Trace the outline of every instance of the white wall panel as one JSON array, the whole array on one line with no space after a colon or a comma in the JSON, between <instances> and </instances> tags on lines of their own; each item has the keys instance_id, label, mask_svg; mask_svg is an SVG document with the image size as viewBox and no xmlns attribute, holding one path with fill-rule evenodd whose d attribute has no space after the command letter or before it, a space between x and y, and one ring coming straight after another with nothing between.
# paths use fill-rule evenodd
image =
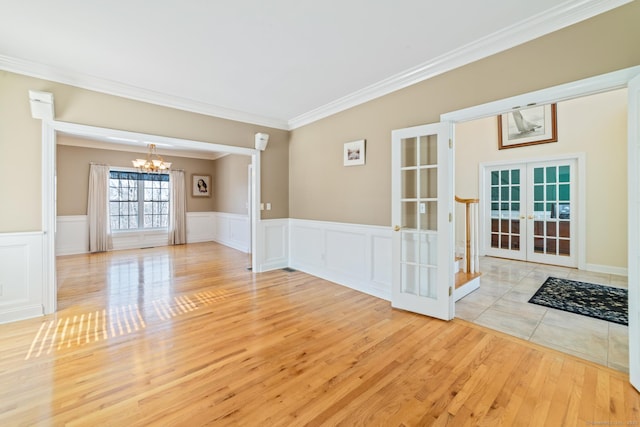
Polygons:
<instances>
[{"instance_id":1,"label":"white wall panel","mask_svg":"<svg viewBox=\"0 0 640 427\"><path fill-rule=\"evenodd\" d=\"M391 262L392 256L392 240L390 232L383 235L376 234L371 236L371 256L372 260L371 279L373 286L383 291L391 292L392 274L392 266Z\"/></svg>"},{"instance_id":2,"label":"white wall panel","mask_svg":"<svg viewBox=\"0 0 640 427\"><path fill-rule=\"evenodd\" d=\"M216 235L215 222L215 212L188 212L186 215L187 243L192 243L212 241L215 240Z\"/></svg>"},{"instance_id":3,"label":"white wall panel","mask_svg":"<svg viewBox=\"0 0 640 427\"><path fill-rule=\"evenodd\" d=\"M319 223L299 220L291 220L290 231L291 229L290 240L290 245L291 249L290 260L298 266L294 268L324 268L324 255L325 251L324 246L324 230Z\"/></svg>"},{"instance_id":4,"label":"white wall panel","mask_svg":"<svg viewBox=\"0 0 640 427\"><path fill-rule=\"evenodd\" d=\"M245 221L248 229L248 221L243 219L237 220L229 226L226 222L226 214L211 212L188 212L186 216L187 242L193 243L213 241L217 240L216 230L217 218L223 216L222 222L227 229L233 228L228 235L237 236L236 241L249 242L248 230L243 229ZM56 240L56 256L64 255L88 253L88 220L86 215L76 215L72 216L59 216L55 219L57 223ZM113 237L114 243L114 250L130 249L168 245L168 237L167 232L149 231L133 232L115 233ZM245 243L239 244L245 249ZM221 241L222 245L229 242Z\"/></svg>"},{"instance_id":5,"label":"white wall panel","mask_svg":"<svg viewBox=\"0 0 640 427\"><path fill-rule=\"evenodd\" d=\"M118 250L137 249L162 246L168 245L168 232L164 231L138 231L134 232L125 232L113 233L112 237L113 243L113 250Z\"/></svg>"},{"instance_id":6,"label":"white wall panel","mask_svg":"<svg viewBox=\"0 0 640 427\"><path fill-rule=\"evenodd\" d=\"M214 240L219 243L241 251L246 253L250 253L250 224L248 215L233 214L217 212L214 217L216 234Z\"/></svg>"},{"instance_id":7,"label":"white wall panel","mask_svg":"<svg viewBox=\"0 0 640 427\"><path fill-rule=\"evenodd\" d=\"M43 315L43 235L40 231L32 233L6 233L0 234L0 323L8 322Z\"/></svg>"},{"instance_id":8,"label":"white wall panel","mask_svg":"<svg viewBox=\"0 0 640 427\"><path fill-rule=\"evenodd\" d=\"M288 266L289 258L289 219L275 219L273 220L263 220L259 222L259 226L263 235L263 260L259 261L261 265L260 271L266 271L280 268L284 268Z\"/></svg>"},{"instance_id":9,"label":"white wall panel","mask_svg":"<svg viewBox=\"0 0 640 427\"><path fill-rule=\"evenodd\" d=\"M57 256L64 255L88 253L88 219L86 215L74 215L72 216L60 216L56 217L56 236L55 243Z\"/></svg>"},{"instance_id":10,"label":"white wall panel","mask_svg":"<svg viewBox=\"0 0 640 427\"><path fill-rule=\"evenodd\" d=\"M391 294L391 228L383 227L291 219L290 224L290 259L289 263L291 267L383 299L390 300Z\"/></svg>"},{"instance_id":11,"label":"white wall panel","mask_svg":"<svg viewBox=\"0 0 640 427\"><path fill-rule=\"evenodd\" d=\"M331 270L342 275L354 277L362 280L366 279L367 234L360 232L353 233L342 230L335 230L329 229L325 231L326 241L326 267Z\"/></svg>"}]
</instances>

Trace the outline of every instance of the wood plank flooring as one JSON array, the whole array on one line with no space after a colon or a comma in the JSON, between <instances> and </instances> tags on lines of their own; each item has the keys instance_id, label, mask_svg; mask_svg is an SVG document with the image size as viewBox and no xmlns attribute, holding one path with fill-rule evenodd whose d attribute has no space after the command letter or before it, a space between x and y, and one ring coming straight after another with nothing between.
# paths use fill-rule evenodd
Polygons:
<instances>
[{"instance_id":1,"label":"wood plank flooring","mask_svg":"<svg viewBox=\"0 0 640 427\"><path fill-rule=\"evenodd\" d=\"M430 425L555 426L574 425L640 425L640 396L629 384L625 374L459 320L445 322L397 310L384 301L299 272L276 271L258 274L247 271L248 255L213 243L58 258L59 312L53 315L0 326L0 425L68 425L72 426L203 425L277 426L322 425L413 426Z\"/></svg>"}]
</instances>

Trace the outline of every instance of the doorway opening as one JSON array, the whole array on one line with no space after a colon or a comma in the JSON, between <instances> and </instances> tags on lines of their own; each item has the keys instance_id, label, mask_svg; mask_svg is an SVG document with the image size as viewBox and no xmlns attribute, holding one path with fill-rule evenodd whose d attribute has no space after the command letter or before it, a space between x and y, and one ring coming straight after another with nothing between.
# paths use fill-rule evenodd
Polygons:
<instances>
[{"instance_id":1,"label":"doorway opening","mask_svg":"<svg viewBox=\"0 0 640 427\"><path fill-rule=\"evenodd\" d=\"M251 252L253 271L261 271L258 263L260 235L257 231L257 221L260 213L255 211L260 195L260 154L257 150L241 147L229 146L147 134L54 121L43 121L43 136L42 140L43 160L43 230L45 230L44 249L44 314L55 313L57 304L56 265L55 253L56 207L56 141L59 133L97 140L116 139L123 141L132 140L155 144L177 150L184 150L210 152L216 152L249 156L251 160L252 172L250 179L252 214L250 218Z\"/></svg>"},{"instance_id":2,"label":"doorway opening","mask_svg":"<svg viewBox=\"0 0 640 427\"><path fill-rule=\"evenodd\" d=\"M455 303L457 317L608 366L623 371L629 372L629 332L628 327L530 304L529 300L549 276L622 288L627 288L627 239L628 229L627 206L627 88L558 102L558 142L503 150L498 149L496 116L456 124L456 195L481 199L480 270L483 274L479 289ZM616 208L605 201L617 200ZM478 174L464 173L476 169Z\"/></svg>"}]
</instances>

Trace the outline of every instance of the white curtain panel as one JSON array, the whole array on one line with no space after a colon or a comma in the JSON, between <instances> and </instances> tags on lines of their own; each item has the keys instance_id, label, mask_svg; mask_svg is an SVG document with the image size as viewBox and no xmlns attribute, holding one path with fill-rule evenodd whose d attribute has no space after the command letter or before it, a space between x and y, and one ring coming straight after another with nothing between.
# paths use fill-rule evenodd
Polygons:
<instances>
[{"instance_id":1,"label":"white curtain panel","mask_svg":"<svg viewBox=\"0 0 640 427\"><path fill-rule=\"evenodd\" d=\"M170 171L170 199L171 209L170 213L169 244L171 245L186 244L186 202L185 181L184 172L179 170Z\"/></svg>"},{"instance_id":2,"label":"white curtain panel","mask_svg":"<svg viewBox=\"0 0 640 427\"><path fill-rule=\"evenodd\" d=\"M87 211L89 224L89 252L103 252L112 249L112 241L110 229L109 210L109 177L110 173L109 166L105 165L91 164L90 169L88 197L88 207Z\"/></svg>"}]
</instances>

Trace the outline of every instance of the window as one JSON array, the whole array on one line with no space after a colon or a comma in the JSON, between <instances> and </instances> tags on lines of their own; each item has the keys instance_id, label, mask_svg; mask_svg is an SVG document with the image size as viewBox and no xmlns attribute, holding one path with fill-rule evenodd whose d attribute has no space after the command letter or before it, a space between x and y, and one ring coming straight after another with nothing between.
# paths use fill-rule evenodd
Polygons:
<instances>
[{"instance_id":1,"label":"window","mask_svg":"<svg viewBox=\"0 0 640 427\"><path fill-rule=\"evenodd\" d=\"M115 231L120 230L163 229L168 228L169 218L169 174L162 174L144 173L120 171L111 171L109 185L110 217L111 229Z\"/></svg>"}]
</instances>

